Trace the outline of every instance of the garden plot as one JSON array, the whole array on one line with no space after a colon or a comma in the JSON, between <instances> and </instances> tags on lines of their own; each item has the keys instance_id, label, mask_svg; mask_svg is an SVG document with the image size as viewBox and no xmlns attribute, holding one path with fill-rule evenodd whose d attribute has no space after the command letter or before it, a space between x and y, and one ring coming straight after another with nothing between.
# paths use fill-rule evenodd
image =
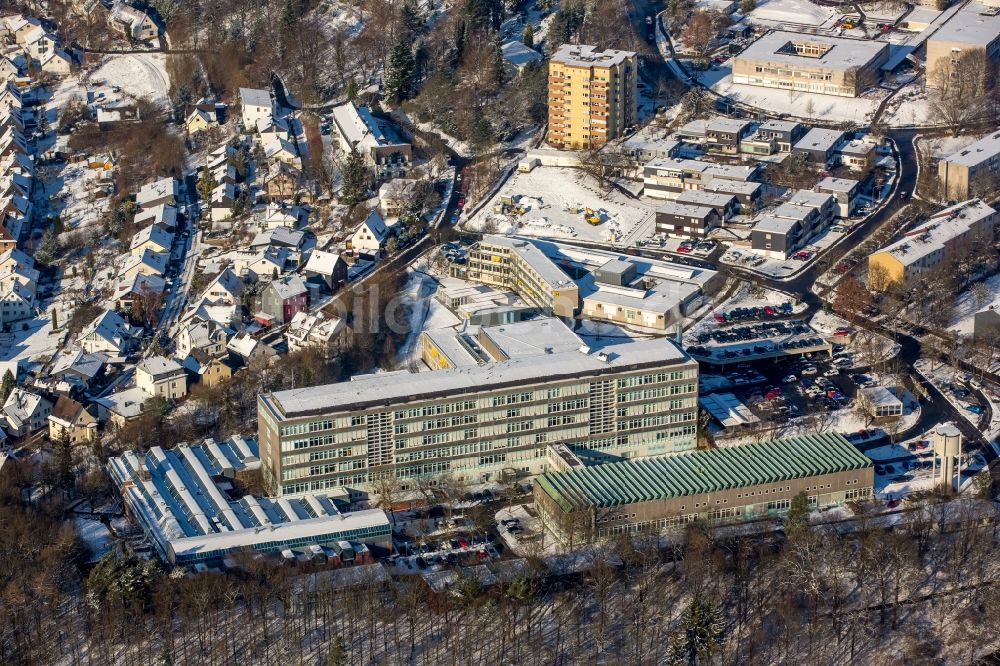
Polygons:
<instances>
[{"instance_id":1,"label":"garden plot","mask_svg":"<svg viewBox=\"0 0 1000 666\"><path fill-rule=\"evenodd\" d=\"M655 204L629 198L617 190L602 192L594 179L577 169L550 167L537 167L529 173L515 173L491 201L463 225L466 229L490 233L515 234L556 240L572 238L594 242L608 242L623 246L651 235L654 223ZM495 212L504 200L515 201L512 212Z\"/></svg>"}]
</instances>

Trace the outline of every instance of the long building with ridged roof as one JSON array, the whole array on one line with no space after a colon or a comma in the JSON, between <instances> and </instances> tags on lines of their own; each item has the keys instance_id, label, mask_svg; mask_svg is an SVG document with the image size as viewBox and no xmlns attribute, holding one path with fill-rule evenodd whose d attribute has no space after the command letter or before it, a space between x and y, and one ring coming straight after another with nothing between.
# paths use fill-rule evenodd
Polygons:
<instances>
[{"instance_id":1,"label":"long building with ridged roof","mask_svg":"<svg viewBox=\"0 0 1000 666\"><path fill-rule=\"evenodd\" d=\"M820 433L731 447L699 450L665 456L588 465L566 448L557 454L567 461L562 470L537 476L534 488L535 503L547 528L562 542L602 539L624 533L655 534L697 520L723 522L757 518L784 513L797 493L806 492L811 507L819 508L872 498L874 474L872 462L838 433Z\"/></svg>"}]
</instances>

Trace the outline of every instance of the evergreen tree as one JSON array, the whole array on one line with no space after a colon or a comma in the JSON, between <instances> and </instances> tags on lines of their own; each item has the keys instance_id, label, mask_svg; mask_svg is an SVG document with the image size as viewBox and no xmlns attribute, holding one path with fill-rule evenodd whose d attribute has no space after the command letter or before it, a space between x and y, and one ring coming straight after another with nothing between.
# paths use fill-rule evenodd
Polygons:
<instances>
[{"instance_id":1,"label":"evergreen tree","mask_svg":"<svg viewBox=\"0 0 1000 666\"><path fill-rule=\"evenodd\" d=\"M347 99L352 102L356 99L358 91L356 81L352 78L347 82L346 93Z\"/></svg>"},{"instance_id":2,"label":"evergreen tree","mask_svg":"<svg viewBox=\"0 0 1000 666\"><path fill-rule=\"evenodd\" d=\"M16 380L9 367L5 372L2 378L2 383L0 383L0 404L5 403L10 394L15 386Z\"/></svg>"},{"instance_id":3,"label":"evergreen tree","mask_svg":"<svg viewBox=\"0 0 1000 666\"><path fill-rule=\"evenodd\" d=\"M469 22L470 26L474 29L492 30L493 31L499 30L503 14L503 8L500 0L465 0L464 12Z\"/></svg>"},{"instance_id":4,"label":"evergreen tree","mask_svg":"<svg viewBox=\"0 0 1000 666\"><path fill-rule=\"evenodd\" d=\"M290 30L296 25L298 18L292 0L286 0L284 11L283 10L282 24L285 30Z\"/></svg>"},{"instance_id":5,"label":"evergreen tree","mask_svg":"<svg viewBox=\"0 0 1000 666\"><path fill-rule=\"evenodd\" d=\"M390 100L397 104L410 95L413 80L414 68L414 62L410 38L404 35L392 49L386 67L384 82L386 94Z\"/></svg>"},{"instance_id":6,"label":"evergreen tree","mask_svg":"<svg viewBox=\"0 0 1000 666\"><path fill-rule=\"evenodd\" d=\"M198 194L201 199L206 201L210 199L213 191L216 187L218 185L207 168L204 168L197 182L196 187Z\"/></svg>"},{"instance_id":7,"label":"evergreen tree","mask_svg":"<svg viewBox=\"0 0 1000 666\"><path fill-rule=\"evenodd\" d=\"M52 328L53 332L58 331L59 324L58 326L58 313L55 309L52 312Z\"/></svg>"},{"instance_id":8,"label":"evergreen tree","mask_svg":"<svg viewBox=\"0 0 1000 666\"><path fill-rule=\"evenodd\" d=\"M361 153L352 148L346 159L342 172L343 178L343 186L340 198L342 202L348 205L353 205L364 199L368 188L369 175L367 166Z\"/></svg>"},{"instance_id":9,"label":"evergreen tree","mask_svg":"<svg viewBox=\"0 0 1000 666\"><path fill-rule=\"evenodd\" d=\"M36 258L43 263L49 263L54 260L59 251L59 243L51 227L44 232L38 249L36 252Z\"/></svg>"},{"instance_id":10,"label":"evergreen tree","mask_svg":"<svg viewBox=\"0 0 1000 666\"><path fill-rule=\"evenodd\" d=\"M792 498L789 509L785 521L785 530L787 535L791 538L799 534L808 527L808 518L810 510L807 496L805 492L801 492Z\"/></svg>"},{"instance_id":11,"label":"evergreen tree","mask_svg":"<svg viewBox=\"0 0 1000 666\"><path fill-rule=\"evenodd\" d=\"M534 48L534 32L533 27L530 23L526 23L523 32L522 36L522 40L525 46L529 48Z\"/></svg>"},{"instance_id":12,"label":"evergreen tree","mask_svg":"<svg viewBox=\"0 0 1000 666\"><path fill-rule=\"evenodd\" d=\"M418 8L412 0L406 0L403 5L401 12L401 19L406 30L412 38L421 35L425 29L425 21Z\"/></svg>"},{"instance_id":13,"label":"evergreen tree","mask_svg":"<svg viewBox=\"0 0 1000 666\"><path fill-rule=\"evenodd\" d=\"M667 664L696 666L703 663L712 663L713 650L721 643L723 618L719 609L710 602L703 602L700 596L695 596L690 605L683 614L680 627L670 638L668 645Z\"/></svg>"}]
</instances>

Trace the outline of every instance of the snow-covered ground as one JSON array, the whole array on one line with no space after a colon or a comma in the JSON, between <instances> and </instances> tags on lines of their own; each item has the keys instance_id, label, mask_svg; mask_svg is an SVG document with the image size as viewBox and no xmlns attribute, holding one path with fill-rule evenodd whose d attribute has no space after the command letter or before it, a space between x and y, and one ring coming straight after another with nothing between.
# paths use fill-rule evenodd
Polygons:
<instances>
[{"instance_id":1,"label":"snow-covered ground","mask_svg":"<svg viewBox=\"0 0 1000 666\"><path fill-rule=\"evenodd\" d=\"M112 550L112 536L108 528L98 520L81 517L77 517L73 521L79 535L90 551L89 561L93 562L98 560Z\"/></svg>"},{"instance_id":2,"label":"snow-covered ground","mask_svg":"<svg viewBox=\"0 0 1000 666\"><path fill-rule=\"evenodd\" d=\"M657 204L651 201L630 199L617 190L602 192L599 185L591 177L576 169L551 167L537 167L529 173L515 173L492 199L475 215L463 223L463 227L470 230L530 236L557 240L571 238L599 242L612 242L619 246L633 245L636 240L645 238L652 234ZM495 213L493 208L500 205L502 197L519 197L517 204L525 208L523 215ZM586 208L601 221L595 227L584 220Z\"/></svg>"},{"instance_id":3,"label":"snow-covered ground","mask_svg":"<svg viewBox=\"0 0 1000 666\"><path fill-rule=\"evenodd\" d=\"M699 81L720 95L725 95L736 101L773 114L786 113L794 117L806 119L814 118L829 121L851 121L863 124L869 119L881 100L890 93L882 87L870 90L860 97L852 98L732 83L732 61L720 65L714 64L711 68L696 74ZM810 101L813 107L811 115L806 111Z\"/></svg>"},{"instance_id":4,"label":"snow-covered ground","mask_svg":"<svg viewBox=\"0 0 1000 666\"><path fill-rule=\"evenodd\" d=\"M131 98L145 98L158 103L166 103L169 86L169 77L167 73L165 55L156 53L107 55L101 65L89 75L88 88L97 95L104 94L102 101L110 103L117 100L126 101Z\"/></svg>"},{"instance_id":5,"label":"snow-covered ground","mask_svg":"<svg viewBox=\"0 0 1000 666\"><path fill-rule=\"evenodd\" d=\"M967 289L959 295L956 301L952 318L948 329L956 332L960 337L967 338L972 336L974 331L974 318L976 313L989 308L1000 309L1000 273L985 279L972 289Z\"/></svg>"},{"instance_id":6,"label":"snow-covered ground","mask_svg":"<svg viewBox=\"0 0 1000 666\"><path fill-rule=\"evenodd\" d=\"M918 142L918 147L922 154L932 157L941 158L946 157L965 148L980 139L984 135L973 133L967 133L957 137L947 136L943 136L928 138L921 138Z\"/></svg>"},{"instance_id":7,"label":"snow-covered ground","mask_svg":"<svg viewBox=\"0 0 1000 666\"><path fill-rule=\"evenodd\" d=\"M883 115L883 119L889 126L919 126L936 122L922 80L913 82L903 87L892 99L888 104Z\"/></svg>"},{"instance_id":8,"label":"snow-covered ground","mask_svg":"<svg viewBox=\"0 0 1000 666\"><path fill-rule=\"evenodd\" d=\"M839 328L845 327L854 329L853 335L846 337L839 344L844 344L845 350L854 354L855 365L865 367L886 362L898 355L901 349L899 344L880 334L850 326L846 320L839 316L822 310L815 313L810 323L817 331L829 339L836 340L833 333Z\"/></svg>"},{"instance_id":9,"label":"snow-covered ground","mask_svg":"<svg viewBox=\"0 0 1000 666\"><path fill-rule=\"evenodd\" d=\"M403 367L417 365L421 370L428 369L420 362L421 354L420 335L422 331L452 327L461 323L459 319L433 296L437 286L436 280L428 274L412 270L408 273L408 279L398 297L398 301L409 305L409 318L406 324L409 332L406 341L398 350L397 363Z\"/></svg>"}]
</instances>

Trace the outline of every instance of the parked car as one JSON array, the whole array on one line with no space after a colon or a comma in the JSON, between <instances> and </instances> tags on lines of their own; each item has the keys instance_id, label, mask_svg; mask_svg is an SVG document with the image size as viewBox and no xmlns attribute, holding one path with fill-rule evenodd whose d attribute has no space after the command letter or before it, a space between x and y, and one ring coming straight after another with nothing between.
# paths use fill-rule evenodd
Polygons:
<instances>
[{"instance_id":1,"label":"parked car","mask_svg":"<svg viewBox=\"0 0 1000 666\"><path fill-rule=\"evenodd\" d=\"M970 412L977 415L984 413L984 409L981 405L975 404L965 405L965 409Z\"/></svg>"}]
</instances>

